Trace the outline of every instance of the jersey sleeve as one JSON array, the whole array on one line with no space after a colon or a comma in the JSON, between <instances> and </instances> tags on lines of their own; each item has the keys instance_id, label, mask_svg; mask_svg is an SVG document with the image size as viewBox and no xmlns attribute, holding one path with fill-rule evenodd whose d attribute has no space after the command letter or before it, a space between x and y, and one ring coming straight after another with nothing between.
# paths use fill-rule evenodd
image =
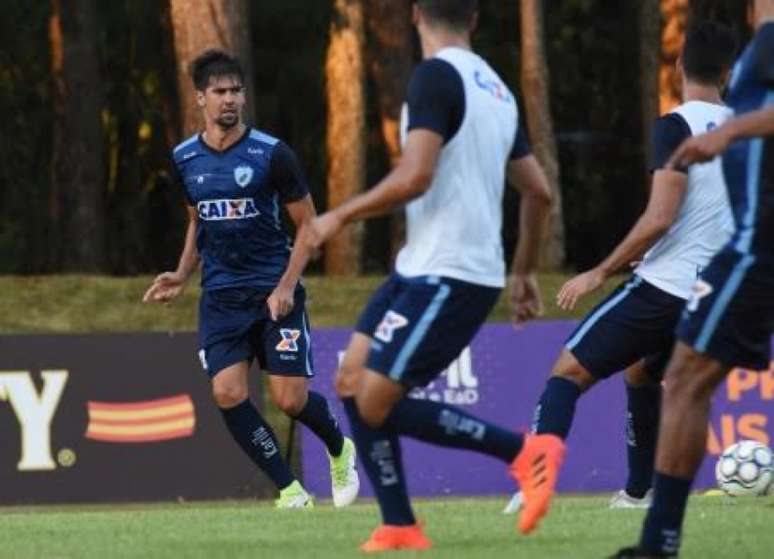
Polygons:
<instances>
[{"instance_id":1,"label":"jersey sleeve","mask_svg":"<svg viewBox=\"0 0 774 559\"><path fill-rule=\"evenodd\" d=\"M671 156L681 143L692 136L691 130L688 124L683 117L675 113L670 113L656 120L653 126L651 141L651 159L649 163L649 171L654 172L657 170L664 169ZM676 169L687 174L687 168Z\"/></svg>"},{"instance_id":2,"label":"jersey sleeve","mask_svg":"<svg viewBox=\"0 0 774 559\"><path fill-rule=\"evenodd\" d=\"M408 111L408 130L425 129L435 132L442 136L445 145L454 136L461 126L465 111L465 96L462 78L454 67L446 61L437 58L425 61L416 68L409 82L407 99Z\"/></svg>"},{"instance_id":3,"label":"jersey sleeve","mask_svg":"<svg viewBox=\"0 0 774 559\"><path fill-rule=\"evenodd\" d=\"M769 88L774 88L774 22L766 24L761 27L755 40L756 40L755 67L759 80Z\"/></svg>"},{"instance_id":4,"label":"jersey sleeve","mask_svg":"<svg viewBox=\"0 0 774 559\"><path fill-rule=\"evenodd\" d=\"M186 202L189 206L194 206L195 204L191 198L182 175L174 157L170 157L170 170L171 184L175 187L182 191Z\"/></svg>"},{"instance_id":5,"label":"jersey sleeve","mask_svg":"<svg viewBox=\"0 0 774 559\"><path fill-rule=\"evenodd\" d=\"M520 159L529 155L532 153L531 145L529 141L524 119L520 119L516 136L510 155L510 160L515 160Z\"/></svg>"},{"instance_id":6,"label":"jersey sleeve","mask_svg":"<svg viewBox=\"0 0 774 559\"><path fill-rule=\"evenodd\" d=\"M297 157L293 150L283 142L279 142L273 150L270 165L270 179L274 188L278 192L280 201L285 204L297 201L309 194L309 187Z\"/></svg>"}]
</instances>

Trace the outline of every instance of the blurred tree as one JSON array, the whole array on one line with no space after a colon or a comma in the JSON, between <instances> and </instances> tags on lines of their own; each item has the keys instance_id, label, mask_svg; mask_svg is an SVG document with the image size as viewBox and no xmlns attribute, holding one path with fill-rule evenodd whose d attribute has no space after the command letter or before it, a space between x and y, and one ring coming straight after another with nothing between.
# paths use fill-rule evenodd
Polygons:
<instances>
[{"instance_id":1,"label":"blurred tree","mask_svg":"<svg viewBox=\"0 0 774 559\"><path fill-rule=\"evenodd\" d=\"M664 115L680 103L681 95L681 86L676 69L676 63L682 48L688 15L688 0L661 0L661 12L664 23L661 36L661 66L659 83L660 99L660 113Z\"/></svg>"},{"instance_id":2,"label":"blurred tree","mask_svg":"<svg viewBox=\"0 0 774 559\"><path fill-rule=\"evenodd\" d=\"M328 207L333 208L363 189L366 171L364 66L363 55L365 44L365 36L363 6L361 0L335 0L330 30L330 42L325 63L327 106L326 144L328 159ZM325 249L325 270L327 275L353 275L358 273L360 260L363 231L362 222L347 227L327 243Z\"/></svg>"},{"instance_id":3,"label":"blurred tree","mask_svg":"<svg viewBox=\"0 0 774 559\"><path fill-rule=\"evenodd\" d=\"M651 130L653 122L659 115L659 79L661 52L661 16L659 0L642 0L639 5L640 45L640 75L642 94L643 145L645 152L645 164L644 169L646 184L650 182L646 164L650 159Z\"/></svg>"},{"instance_id":4,"label":"blurred tree","mask_svg":"<svg viewBox=\"0 0 774 559\"><path fill-rule=\"evenodd\" d=\"M411 18L412 0L368 0L366 5L368 28L369 65L376 87L383 140L390 166L395 166L399 160L401 151L399 132L400 114L413 64L414 44L414 33ZM402 208L395 211L391 217L390 232L390 256L392 261L405 241L405 212Z\"/></svg>"},{"instance_id":5,"label":"blurred tree","mask_svg":"<svg viewBox=\"0 0 774 559\"><path fill-rule=\"evenodd\" d=\"M562 267L565 258L564 229L558 155L549 98L549 73L545 54L542 5L538 0L520 0L521 26L521 87L530 136L534 152L545 172L555 199L550 215L547 236L541 252L541 266L548 270L556 270Z\"/></svg>"},{"instance_id":6,"label":"blurred tree","mask_svg":"<svg viewBox=\"0 0 774 559\"><path fill-rule=\"evenodd\" d=\"M51 269L75 272L93 272L104 271L105 259L105 211L104 207L105 159L104 135L100 120L104 99L97 50L98 21L96 11L96 0L52 0L49 31L54 101L53 146L49 216L52 225L49 240Z\"/></svg>"},{"instance_id":7,"label":"blurred tree","mask_svg":"<svg viewBox=\"0 0 774 559\"><path fill-rule=\"evenodd\" d=\"M252 66L249 7L246 0L169 0L177 64L178 88L181 105L182 132L184 137L202 129L201 115L195 101L195 92L192 86L190 70L190 64L200 53L207 49L224 49L239 57L246 75L246 81L252 82ZM248 86L247 120L252 117L254 92Z\"/></svg>"}]
</instances>

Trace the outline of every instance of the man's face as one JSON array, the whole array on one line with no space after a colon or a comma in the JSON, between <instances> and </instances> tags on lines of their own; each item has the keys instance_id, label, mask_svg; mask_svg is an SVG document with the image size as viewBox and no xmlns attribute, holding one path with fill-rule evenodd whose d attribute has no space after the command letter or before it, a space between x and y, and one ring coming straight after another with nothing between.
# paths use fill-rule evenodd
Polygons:
<instances>
[{"instance_id":1,"label":"man's face","mask_svg":"<svg viewBox=\"0 0 774 559\"><path fill-rule=\"evenodd\" d=\"M213 76L204 92L197 91L198 104L203 108L207 121L213 122L223 129L229 129L240 123L242 113L245 103L245 88L237 76Z\"/></svg>"}]
</instances>

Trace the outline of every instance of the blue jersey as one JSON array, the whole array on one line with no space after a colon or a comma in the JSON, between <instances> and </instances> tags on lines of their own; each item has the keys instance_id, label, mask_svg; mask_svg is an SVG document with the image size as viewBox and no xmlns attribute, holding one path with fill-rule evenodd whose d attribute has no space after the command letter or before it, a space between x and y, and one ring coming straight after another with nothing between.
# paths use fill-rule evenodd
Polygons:
<instances>
[{"instance_id":1,"label":"blue jersey","mask_svg":"<svg viewBox=\"0 0 774 559\"><path fill-rule=\"evenodd\" d=\"M741 254L753 253L774 258L774 137L753 138L735 142L723 157L724 170L737 229L730 245ZM727 103L735 112L737 116L774 105L774 23L767 23L760 27L755 37L736 64L732 76Z\"/></svg>"},{"instance_id":2,"label":"blue jersey","mask_svg":"<svg viewBox=\"0 0 774 559\"><path fill-rule=\"evenodd\" d=\"M226 150L219 152L208 146L199 135L191 137L173 150L174 167L184 188L187 201L198 212L197 247L202 263L202 288L208 290L244 286L273 289L286 269L290 252L290 240L281 223L280 206L300 199L308 195L308 187L295 155L287 145L260 131L248 128L240 139Z\"/></svg>"}]
</instances>

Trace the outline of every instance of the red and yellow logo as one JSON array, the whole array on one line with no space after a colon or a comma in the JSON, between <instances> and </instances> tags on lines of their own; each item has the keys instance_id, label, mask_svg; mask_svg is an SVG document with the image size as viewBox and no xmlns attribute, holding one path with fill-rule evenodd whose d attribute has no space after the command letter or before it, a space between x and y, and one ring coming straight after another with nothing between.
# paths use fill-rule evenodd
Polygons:
<instances>
[{"instance_id":1,"label":"red and yellow logo","mask_svg":"<svg viewBox=\"0 0 774 559\"><path fill-rule=\"evenodd\" d=\"M167 440L192 436L195 428L195 416L193 403L189 395L183 394L174 397L131 403L97 402L89 401L87 405L89 421L85 437L95 440L118 443L137 443Z\"/></svg>"}]
</instances>

